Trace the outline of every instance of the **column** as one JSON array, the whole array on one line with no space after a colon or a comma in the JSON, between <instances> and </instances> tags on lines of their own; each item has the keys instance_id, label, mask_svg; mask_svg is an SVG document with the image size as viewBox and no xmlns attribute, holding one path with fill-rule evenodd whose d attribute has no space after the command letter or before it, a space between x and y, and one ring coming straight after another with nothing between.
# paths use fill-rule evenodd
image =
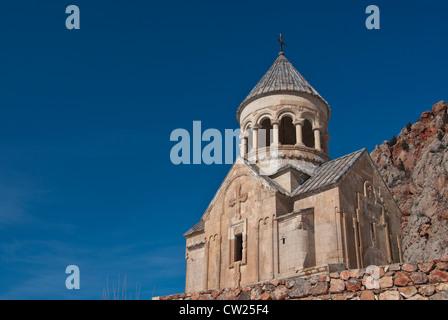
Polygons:
<instances>
[{"instance_id":1,"label":"column","mask_svg":"<svg viewBox=\"0 0 448 320\"><path fill-rule=\"evenodd\" d=\"M302 128L304 124L305 119L299 119L295 121L294 124L296 127L296 146L304 146L303 139Z\"/></svg>"},{"instance_id":2,"label":"column","mask_svg":"<svg viewBox=\"0 0 448 320\"><path fill-rule=\"evenodd\" d=\"M279 139L279 122L275 120L274 119L272 123L273 127L273 141L272 145L277 146L280 144Z\"/></svg>"},{"instance_id":3,"label":"column","mask_svg":"<svg viewBox=\"0 0 448 320\"><path fill-rule=\"evenodd\" d=\"M252 147L254 151L257 151L258 149L258 132L259 126L255 126L252 128L253 132L253 142Z\"/></svg>"},{"instance_id":4,"label":"column","mask_svg":"<svg viewBox=\"0 0 448 320\"><path fill-rule=\"evenodd\" d=\"M240 154L242 158L245 158L247 154L247 137L245 136L244 135L241 139L240 150Z\"/></svg>"},{"instance_id":5,"label":"column","mask_svg":"<svg viewBox=\"0 0 448 320\"><path fill-rule=\"evenodd\" d=\"M318 127L314 127L316 128L313 128L314 132L315 148L317 150L322 151L321 144L320 129L322 128Z\"/></svg>"}]
</instances>

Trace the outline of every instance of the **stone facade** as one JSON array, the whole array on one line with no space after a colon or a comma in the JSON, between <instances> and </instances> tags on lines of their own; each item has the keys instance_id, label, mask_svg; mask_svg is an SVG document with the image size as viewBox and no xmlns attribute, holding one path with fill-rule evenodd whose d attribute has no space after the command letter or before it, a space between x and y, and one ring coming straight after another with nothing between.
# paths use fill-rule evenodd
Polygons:
<instances>
[{"instance_id":1,"label":"stone facade","mask_svg":"<svg viewBox=\"0 0 448 320\"><path fill-rule=\"evenodd\" d=\"M366 268L345 270L337 272L331 272L325 271L316 275L292 278L287 280L277 280L262 282L253 285L222 289L215 289L191 293L185 293L155 298L161 300L448 300L448 258L443 258L413 263L400 263L382 266L371 265Z\"/></svg>"},{"instance_id":2,"label":"stone facade","mask_svg":"<svg viewBox=\"0 0 448 320\"><path fill-rule=\"evenodd\" d=\"M361 150L334 160L328 156L328 122L330 115L330 108L327 103L294 68L281 52L279 57L259 83L238 109L237 118L241 127L241 157L237 159L200 221L185 234L187 267L186 293L206 290L246 286L263 281L276 281L325 272L334 272L348 268L361 268L374 264L380 265L401 262L400 236L401 228L400 221L401 213L366 150Z\"/></svg>"}]
</instances>

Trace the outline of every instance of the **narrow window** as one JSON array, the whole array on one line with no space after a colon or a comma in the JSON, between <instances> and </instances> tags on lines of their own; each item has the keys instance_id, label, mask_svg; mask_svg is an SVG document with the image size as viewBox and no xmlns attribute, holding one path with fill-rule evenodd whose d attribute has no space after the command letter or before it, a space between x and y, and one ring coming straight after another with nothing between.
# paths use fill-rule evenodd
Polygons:
<instances>
[{"instance_id":1,"label":"narrow window","mask_svg":"<svg viewBox=\"0 0 448 320\"><path fill-rule=\"evenodd\" d=\"M235 248L234 261L241 261L242 259L243 243L243 239L242 234L238 234L236 235L235 236Z\"/></svg>"}]
</instances>

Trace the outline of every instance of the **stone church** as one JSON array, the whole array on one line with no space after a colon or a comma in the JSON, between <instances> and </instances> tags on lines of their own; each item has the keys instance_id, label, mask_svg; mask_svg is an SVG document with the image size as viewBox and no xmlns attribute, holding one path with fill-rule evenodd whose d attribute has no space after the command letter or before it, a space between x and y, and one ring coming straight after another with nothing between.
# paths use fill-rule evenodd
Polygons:
<instances>
[{"instance_id":1,"label":"stone church","mask_svg":"<svg viewBox=\"0 0 448 320\"><path fill-rule=\"evenodd\" d=\"M400 237L401 233L401 212L365 148L336 159L330 159L328 124L331 112L329 105L293 66L281 51L277 59L239 107L236 114L241 130L240 156L235 162L201 219L185 234L187 267L186 276L186 292L251 285L258 282L353 268L361 268L371 265L382 265L401 261Z\"/></svg>"}]
</instances>

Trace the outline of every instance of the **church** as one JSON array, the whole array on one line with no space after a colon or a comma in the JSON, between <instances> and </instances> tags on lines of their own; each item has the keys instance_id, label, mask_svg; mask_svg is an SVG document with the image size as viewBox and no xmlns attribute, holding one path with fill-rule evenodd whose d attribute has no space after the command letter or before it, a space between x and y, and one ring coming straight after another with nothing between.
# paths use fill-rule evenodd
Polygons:
<instances>
[{"instance_id":1,"label":"church","mask_svg":"<svg viewBox=\"0 0 448 320\"><path fill-rule=\"evenodd\" d=\"M401 262L401 212L365 148L336 159L330 159L328 124L331 113L330 106L295 68L281 51L274 63L237 109L236 116L241 129L240 157L236 160L199 222L185 233L187 269L186 274L186 293L212 289L233 288L265 281L278 280L327 272Z\"/></svg>"}]
</instances>

